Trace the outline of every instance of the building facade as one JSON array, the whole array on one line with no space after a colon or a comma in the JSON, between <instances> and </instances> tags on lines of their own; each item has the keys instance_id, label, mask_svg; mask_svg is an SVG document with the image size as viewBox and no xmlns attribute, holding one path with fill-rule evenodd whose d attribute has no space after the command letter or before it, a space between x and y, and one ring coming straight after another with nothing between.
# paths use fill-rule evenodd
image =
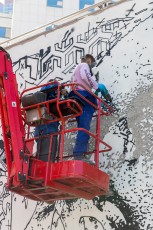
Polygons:
<instances>
[{"instance_id":1,"label":"building facade","mask_svg":"<svg viewBox=\"0 0 153 230\"><path fill-rule=\"evenodd\" d=\"M13 5L13 0L0 0L0 43L1 43L11 38L12 21Z\"/></svg>"},{"instance_id":2,"label":"building facade","mask_svg":"<svg viewBox=\"0 0 153 230\"><path fill-rule=\"evenodd\" d=\"M57 20L78 11L84 8L97 3L101 1L102 0L74 0L76 1L68 0L32 0L34 1L28 0L0 0L0 43L2 43L12 38L20 35L46 24Z\"/></svg>"},{"instance_id":3,"label":"building facade","mask_svg":"<svg viewBox=\"0 0 153 230\"><path fill-rule=\"evenodd\" d=\"M69 0L31 0L14 0L14 4L13 25L12 36L15 37L22 34L41 26L54 21L78 11L79 10L101 1L102 0L73 0L75 1Z\"/></svg>"}]
</instances>

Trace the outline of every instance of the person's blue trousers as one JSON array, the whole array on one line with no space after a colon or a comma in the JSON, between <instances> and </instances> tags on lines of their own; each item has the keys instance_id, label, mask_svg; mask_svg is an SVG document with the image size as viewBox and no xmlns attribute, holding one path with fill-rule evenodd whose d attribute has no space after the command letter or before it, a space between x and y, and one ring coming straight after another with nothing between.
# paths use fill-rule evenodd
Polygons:
<instances>
[{"instance_id":1,"label":"person's blue trousers","mask_svg":"<svg viewBox=\"0 0 153 230\"><path fill-rule=\"evenodd\" d=\"M82 115L76 118L77 120L77 127L79 128L83 128L89 131L90 129L90 125L92 118L93 115L95 111L94 107L92 106L77 95L73 92L72 93L71 91L70 96L74 96L79 98L84 104L83 108L83 112ZM73 152L74 157L81 156L85 153L87 152L88 147L89 135L83 131L78 131L78 134L77 134L75 146ZM88 91L84 90L78 90L79 93L94 104L97 105L97 101L95 97L91 95Z\"/></svg>"},{"instance_id":2,"label":"person's blue trousers","mask_svg":"<svg viewBox=\"0 0 153 230\"><path fill-rule=\"evenodd\" d=\"M51 134L57 132L58 132L58 128L59 122L51 122L53 123L39 125L35 127L34 133L34 137L36 137L42 135L46 135Z\"/></svg>"},{"instance_id":3,"label":"person's blue trousers","mask_svg":"<svg viewBox=\"0 0 153 230\"><path fill-rule=\"evenodd\" d=\"M58 132L58 128L59 122L54 122L52 123L40 125L36 127L34 133L34 137L39 137L37 141L37 154L39 154L39 160L46 162L48 161L48 156L50 144L50 137L48 137L44 138L43 136L50 134L52 134ZM52 143L50 159L51 162L55 162L56 154L57 150L58 142L57 136L53 136Z\"/></svg>"}]
</instances>

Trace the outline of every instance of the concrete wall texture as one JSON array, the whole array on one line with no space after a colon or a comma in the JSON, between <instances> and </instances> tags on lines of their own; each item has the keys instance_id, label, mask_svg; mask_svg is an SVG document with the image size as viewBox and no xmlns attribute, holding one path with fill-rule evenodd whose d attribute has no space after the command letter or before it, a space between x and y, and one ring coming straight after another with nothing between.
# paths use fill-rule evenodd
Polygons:
<instances>
[{"instance_id":1,"label":"concrete wall texture","mask_svg":"<svg viewBox=\"0 0 153 230\"><path fill-rule=\"evenodd\" d=\"M153 92L153 54L152 56L153 44L152 40L153 34L153 2L150 0L141 1L137 0L127 2L97 15L88 17L74 24L38 37L8 49L13 59L14 70L17 76L20 91L35 84L37 85L57 76L61 76L65 80L69 80L72 74L73 69L80 60L80 56L86 53L92 53L96 58L97 64L100 74L100 81L106 85L115 103L120 109L118 116L112 116L108 118L103 118L103 125L101 131L105 141L112 146L112 151L101 155L100 160L100 168L109 174L111 178L110 186L112 193L105 197L97 197L90 201L81 199L69 201L61 201L51 205L44 203L38 203L10 193L5 188L7 172L6 165L1 161L0 180L0 230L92 230L96 229L101 230L149 230L153 229L153 134L153 108L152 104ZM1 157L4 153L3 144L2 139L0 143L1 149Z\"/></svg>"}]
</instances>

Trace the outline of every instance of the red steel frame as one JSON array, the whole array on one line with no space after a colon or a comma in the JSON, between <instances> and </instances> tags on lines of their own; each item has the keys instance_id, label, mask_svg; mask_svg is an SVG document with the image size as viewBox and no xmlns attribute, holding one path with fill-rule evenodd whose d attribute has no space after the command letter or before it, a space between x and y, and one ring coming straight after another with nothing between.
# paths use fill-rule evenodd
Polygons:
<instances>
[{"instance_id":1,"label":"red steel frame","mask_svg":"<svg viewBox=\"0 0 153 230\"><path fill-rule=\"evenodd\" d=\"M6 158L8 169L8 185L12 184L12 179L16 185L20 185L20 181L19 179L20 175L23 176L21 172L22 172L23 162L21 155L23 154L24 146L23 142L24 132L24 128L20 111L20 103L17 88L16 78L13 72L12 71L12 63L10 57L4 51L0 51L0 97L1 101L0 106L1 119L3 135L5 150L6 154ZM15 152L17 154L12 154ZM13 158L14 160L11 159Z\"/></svg>"},{"instance_id":2,"label":"red steel frame","mask_svg":"<svg viewBox=\"0 0 153 230\"><path fill-rule=\"evenodd\" d=\"M53 121L49 121L49 123L57 121L61 121L61 131L57 134L61 136L60 161L62 161L64 157L65 158L71 157L74 155L70 155L65 157L63 156L64 146L64 137L66 133L70 133L79 131L84 131L96 140L96 147L94 152L95 154L95 165L98 169L99 165L99 153L106 152L110 151L113 148L106 143L100 139L101 120L101 116L103 115L108 116L114 111L112 107L110 106L100 98L90 91L83 86L79 84L74 83L62 84L62 87L71 87L72 91L81 98L87 102L97 110L97 115L95 116L97 119L96 135L91 132L86 130L87 129L81 128L65 129L65 123L68 119L73 118L74 118L81 115L82 111L82 109L80 105L73 100L72 99L68 99L67 101L68 103L72 102L77 105L79 111L77 111L75 115L71 115L64 117L62 115L59 106L64 103L65 103L65 100L60 101L60 90L61 84L57 81L53 81L53 82L34 87L25 90L21 93L20 98L21 99L26 92L31 93L31 91L37 90L44 86L57 84L58 94L57 92L57 97L58 98L47 101L36 104L38 105L33 105L22 108L21 109L22 113L24 116L24 120L26 120L26 110L38 107L37 108L39 112L40 118L42 118L42 115L40 110L40 106L45 105L49 114L54 115L50 113L49 109L49 105L55 102L56 102L57 106L57 109L60 116L59 118L56 117ZM97 105L94 104L87 99L79 93L76 89L78 85L82 87L83 89L87 91L97 99ZM102 110L101 104L103 104L108 108L110 112L106 112ZM107 149L101 150L99 148L100 143L107 147ZM33 139L30 139L26 138L26 141L29 141ZM90 152L86 153L84 154L93 154L93 152L89 153ZM75 119L70 122L75 122L76 120ZM29 131L27 135L29 136ZM69 107L71 108L70 104ZM30 126L32 126L31 123Z\"/></svg>"},{"instance_id":3,"label":"red steel frame","mask_svg":"<svg viewBox=\"0 0 153 230\"><path fill-rule=\"evenodd\" d=\"M63 199L71 199L79 197L90 199L97 195L103 195L108 191L109 185L109 176L105 173L99 170L99 153L110 151L111 147L102 140L100 139L101 119L101 115L109 116L114 110L102 100L90 91L81 86L97 99L97 106L92 103L81 95L76 89L78 84L61 84L57 81L30 88L25 90L21 94L19 99L16 78L12 70L12 63L8 54L4 50L0 51L0 97L1 101L0 106L0 112L6 156L6 160L8 169L8 181L7 185L8 189L33 200L44 201L50 203L56 200ZM59 160L55 163L49 162L43 162L33 157L32 153L34 140L38 138L30 138L30 128L34 125L26 123L26 110L34 108L37 108L41 119L42 117L40 106L45 105L48 113L54 117L54 121L46 121L46 123L50 122L61 121L61 128L59 132L50 135L50 150L52 145L52 139L54 135L60 136ZM94 154L95 158L95 166L79 161L69 160L65 161L68 157L72 157L72 154L68 156L63 156L64 148L65 134L80 131L78 130L88 133L91 137L95 139L95 150L85 154ZM71 122L75 122L75 117L81 115L82 109L78 103L72 99L60 100L60 91L61 87L69 87L81 98L93 106L97 111L96 120L97 118L96 135L82 128L66 128L66 121L71 118ZM23 108L21 108L20 101L21 97L31 91L37 90L41 87L49 84L52 85L56 83L57 85L57 98L53 100L47 101L34 105ZM64 118L60 109L60 105L66 102L68 107L75 113ZM55 117L49 110L49 105L55 102L59 116L60 117ZM108 108L109 112L104 112L100 105L103 104ZM104 145L105 149L99 150L100 143ZM71 106L71 103L75 104L77 111Z\"/></svg>"}]
</instances>

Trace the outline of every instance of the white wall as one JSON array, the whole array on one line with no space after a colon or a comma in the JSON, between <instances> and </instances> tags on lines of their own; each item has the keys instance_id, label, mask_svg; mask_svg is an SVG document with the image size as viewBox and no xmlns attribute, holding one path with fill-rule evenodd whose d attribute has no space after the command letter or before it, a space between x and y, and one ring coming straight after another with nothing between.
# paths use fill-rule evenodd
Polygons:
<instances>
[{"instance_id":1,"label":"white wall","mask_svg":"<svg viewBox=\"0 0 153 230\"><path fill-rule=\"evenodd\" d=\"M5 164L2 163L0 190L0 227L4 230L8 230L8 224L11 230L40 230L44 229L59 230L91 230L95 229L102 230L111 230L115 229L122 230L149 230L153 229L153 202L152 198L153 184L153 178L152 174L153 166L153 149L152 145L153 135L152 129L153 119L153 107L152 103L153 87L153 54L152 56L153 44L152 40L153 34L153 5L151 0L142 1L134 0L110 9L98 15L88 17L85 19L74 24L20 44L8 49L12 57L14 64L14 70L17 76L20 91L35 84L37 85L57 76L62 76L65 80L70 79L73 69L80 59L81 54L88 53L92 53L96 58L100 74L100 81L106 85L116 105L120 110L119 114L106 119L103 118L103 125L101 131L105 141L112 146L112 151L101 156L100 163L100 168L109 174L111 178L110 188L114 192L107 197L97 197L91 201L81 199L70 201L65 201L57 202L53 205L38 203L31 201L10 193L5 190L6 177L7 172ZM44 63L47 69L42 69Z\"/></svg>"}]
</instances>

